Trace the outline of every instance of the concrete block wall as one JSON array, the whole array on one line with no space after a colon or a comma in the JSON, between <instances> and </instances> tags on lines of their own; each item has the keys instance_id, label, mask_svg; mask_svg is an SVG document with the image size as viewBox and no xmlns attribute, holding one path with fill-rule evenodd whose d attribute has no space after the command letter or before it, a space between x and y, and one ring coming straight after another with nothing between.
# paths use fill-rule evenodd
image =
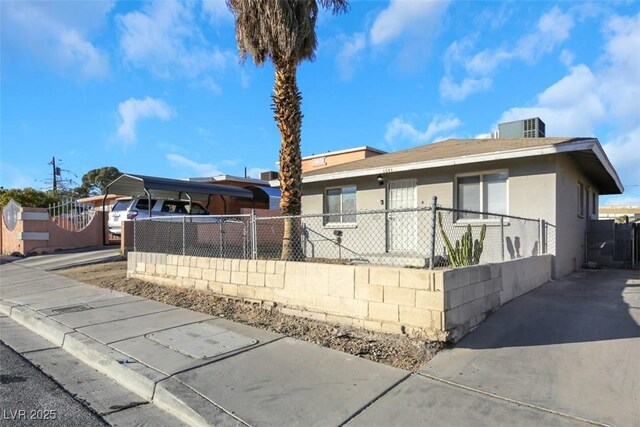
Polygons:
<instances>
[{"instance_id":1,"label":"concrete block wall","mask_svg":"<svg viewBox=\"0 0 640 427\"><path fill-rule=\"evenodd\" d=\"M445 318L445 327L450 341L457 341L477 326L491 313L509 301L530 291L551 280L552 266L552 255L541 255L493 264L481 265L444 271L443 275Z\"/></svg>"},{"instance_id":2,"label":"concrete block wall","mask_svg":"<svg viewBox=\"0 0 640 427\"><path fill-rule=\"evenodd\" d=\"M128 257L128 276L168 286L175 286L208 291L218 295L258 303L275 303L283 313L319 320L352 325L374 331L397 333L406 333L431 339L446 340L444 328L444 296L442 282L443 271L355 265L341 265L270 260L248 260L198 257L136 252L129 252Z\"/></svg>"},{"instance_id":3,"label":"concrete block wall","mask_svg":"<svg viewBox=\"0 0 640 427\"><path fill-rule=\"evenodd\" d=\"M208 291L218 295L261 304L276 304L283 313L318 320L352 325L374 331L408 334L443 341L457 341L482 321L490 313L506 302L548 281L551 276L551 255L545 255L501 263L448 270L436 270L358 265L341 265L269 260L244 260L130 252L128 256L128 276L168 286L175 286Z\"/></svg>"}]
</instances>

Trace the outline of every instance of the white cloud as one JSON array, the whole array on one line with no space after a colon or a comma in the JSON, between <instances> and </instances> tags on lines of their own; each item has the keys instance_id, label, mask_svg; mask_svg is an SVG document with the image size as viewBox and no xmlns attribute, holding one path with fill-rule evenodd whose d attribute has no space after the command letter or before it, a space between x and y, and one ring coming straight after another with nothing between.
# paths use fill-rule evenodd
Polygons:
<instances>
[{"instance_id":1,"label":"white cloud","mask_svg":"<svg viewBox=\"0 0 640 427\"><path fill-rule=\"evenodd\" d=\"M117 134L124 140L132 142L136 141L136 127L139 121L143 119L154 118L158 118L166 121L173 117L174 113L171 109L163 100L147 97L143 99L130 98L118 105L118 111L120 118L120 123L117 130Z\"/></svg>"},{"instance_id":2,"label":"white cloud","mask_svg":"<svg viewBox=\"0 0 640 427\"><path fill-rule=\"evenodd\" d=\"M640 48L640 12L632 17L626 17L614 16L605 24L606 34L609 38L603 60L605 66L599 76L601 82L600 91L605 99L608 108L621 126L627 129L637 126L640 121L640 79Z\"/></svg>"},{"instance_id":3,"label":"white cloud","mask_svg":"<svg viewBox=\"0 0 640 427\"><path fill-rule=\"evenodd\" d=\"M222 89L220 87L214 79L210 77L205 77L199 84L199 86L212 92L216 94L220 94L222 93Z\"/></svg>"},{"instance_id":4,"label":"white cloud","mask_svg":"<svg viewBox=\"0 0 640 427\"><path fill-rule=\"evenodd\" d=\"M196 3L182 3L175 0L148 3L141 11L133 11L117 17L121 34L120 45L125 62L136 67L147 68L156 75L163 78L179 75L193 78L206 72L225 69L229 64L235 62L236 56L230 51L222 51L219 47L210 45L200 30L200 26L196 18ZM213 10L211 5L202 7L207 11Z\"/></svg>"},{"instance_id":5,"label":"white cloud","mask_svg":"<svg viewBox=\"0 0 640 427\"><path fill-rule=\"evenodd\" d=\"M340 74L342 79L347 80L351 79L353 76L357 61L358 62L361 51L366 47L366 36L362 33L354 33L351 37L347 38L336 58L336 60Z\"/></svg>"},{"instance_id":6,"label":"white cloud","mask_svg":"<svg viewBox=\"0 0 640 427\"><path fill-rule=\"evenodd\" d=\"M405 33L417 33L422 34L430 27L434 27L448 6L449 1L420 1L392 0L387 8L380 13L376 18L370 30L370 38L371 42L374 46L384 44L396 40Z\"/></svg>"},{"instance_id":7,"label":"white cloud","mask_svg":"<svg viewBox=\"0 0 640 427\"><path fill-rule=\"evenodd\" d=\"M593 136L598 129L604 127L610 129L606 135L598 137L623 183L640 183L640 144L640 81L637 77L640 73L640 52L637 48L640 44L640 14L630 17L612 16L605 24L607 41L603 55L595 62L597 66L592 69L582 63L571 68L567 75L538 95L533 105L529 107L514 107L503 113L498 122L515 120L537 116L545 120L547 135L562 136Z\"/></svg>"},{"instance_id":8,"label":"white cloud","mask_svg":"<svg viewBox=\"0 0 640 427\"><path fill-rule=\"evenodd\" d=\"M640 185L640 150L640 126L635 129L608 141L603 147L609 159L617 170L625 174L621 177L623 184Z\"/></svg>"},{"instance_id":9,"label":"white cloud","mask_svg":"<svg viewBox=\"0 0 640 427\"><path fill-rule=\"evenodd\" d=\"M85 79L105 77L109 71L109 61L107 53L98 48L90 41L90 37L107 23L107 18L114 5L113 1L87 2L43 2L5 1L0 3L1 13L3 17L1 35L4 40L3 45L8 46L8 51L3 50L3 56L8 52L17 56L28 54L34 55L52 67L62 72L70 70Z\"/></svg>"},{"instance_id":10,"label":"white cloud","mask_svg":"<svg viewBox=\"0 0 640 427\"><path fill-rule=\"evenodd\" d=\"M391 120L387 125L387 129L385 135L385 140L390 143L402 140L408 141L414 144L433 142L438 133L451 130L463 124L458 118L450 114L446 115L435 115L432 120L424 131L420 131L401 117L397 117Z\"/></svg>"},{"instance_id":11,"label":"white cloud","mask_svg":"<svg viewBox=\"0 0 640 427\"><path fill-rule=\"evenodd\" d=\"M477 92L484 91L491 87L492 83L491 79L484 77L478 79L472 78L465 78L462 83L458 84L449 76L445 76L441 79L440 86L440 93L442 98L457 101L465 99L472 94Z\"/></svg>"},{"instance_id":12,"label":"white cloud","mask_svg":"<svg viewBox=\"0 0 640 427\"><path fill-rule=\"evenodd\" d=\"M569 38L570 32L574 25L572 15L562 12L555 6L551 11L542 16L538 22L536 31L521 37L511 49L500 48L495 50L487 49L473 56L465 66L468 72L486 75L492 72L503 62L514 59L518 59L530 63L536 62L542 54L550 52L559 44Z\"/></svg>"},{"instance_id":13,"label":"white cloud","mask_svg":"<svg viewBox=\"0 0 640 427\"><path fill-rule=\"evenodd\" d=\"M568 136L593 136L595 126L606 118L607 112L601 97L597 93L598 80L586 65L579 65L572 68L569 74L545 90L537 96L537 101L533 107L517 107L504 112L498 122L507 122L519 119L538 116L546 123L547 135Z\"/></svg>"},{"instance_id":14,"label":"white cloud","mask_svg":"<svg viewBox=\"0 0 640 427\"><path fill-rule=\"evenodd\" d=\"M488 90L492 85L491 75L504 63L515 60L519 60L528 63L536 63L542 55L553 51L556 47L569 38L574 22L571 12L564 13L559 8L555 7L539 18L537 23L536 30L521 37L510 47L501 47L493 49L486 49L472 55L468 52L473 48L474 40L468 37L452 43L448 48L444 57L446 71L440 85L440 94L443 99L460 101L474 93ZM456 83L452 76L454 65L461 65L468 74L461 83ZM568 53L564 51L562 60L569 64L573 60Z\"/></svg>"},{"instance_id":15,"label":"white cloud","mask_svg":"<svg viewBox=\"0 0 640 427\"><path fill-rule=\"evenodd\" d=\"M171 166L178 169L192 177L210 177L221 175L225 174L220 171L216 165L207 163L199 163L181 155L172 153L165 156Z\"/></svg>"},{"instance_id":16,"label":"white cloud","mask_svg":"<svg viewBox=\"0 0 640 427\"><path fill-rule=\"evenodd\" d=\"M562 63L567 67L569 67L573 65L575 58L575 56L572 52L567 49L563 49L560 54L559 58Z\"/></svg>"},{"instance_id":17,"label":"white cloud","mask_svg":"<svg viewBox=\"0 0 640 427\"><path fill-rule=\"evenodd\" d=\"M234 17L228 8L225 0L204 0L202 3L202 12L205 17L211 22L215 24L219 24L222 22L233 22Z\"/></svg>"},{"instance_id":18,"label":"white cloud","mask_svg":"<svg viewBox=\"0 0 640 427\"><path fill-rule=\"evenodd\" d=\"M372 47L380 49L397 41L397 43L391 63L396 67L407 70L415 69L424 64L429 55L432 40L439 34L442 26L443 17L449 5L450 1L391 0L387 8L381 11L376 17L369 31L369 40Z\"/></svg>"}]
</instances>

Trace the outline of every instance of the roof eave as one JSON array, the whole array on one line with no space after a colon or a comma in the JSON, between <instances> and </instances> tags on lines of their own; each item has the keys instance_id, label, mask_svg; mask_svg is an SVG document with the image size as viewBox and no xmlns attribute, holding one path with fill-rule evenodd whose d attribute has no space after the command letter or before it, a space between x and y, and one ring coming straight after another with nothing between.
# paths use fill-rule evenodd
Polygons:
<instances>
[{"instance_id":1,"label":"roof eave","mask_svg":"<svg viewBox=\"0 0 640 427\"><path fill-rule=\"evenodd\" d=\"M613 180L618 190L622 193L623 187L618 176L596 138L582 140L578 143L551 145L540 147L496 152L445 159L431 160L397 165L373 167L356 170L322 174L303 177L303 183L309 183L351 178L391 173L417 170L491 161L571 152L588 150L592 150Z\"/></svg>"}]
</instances>

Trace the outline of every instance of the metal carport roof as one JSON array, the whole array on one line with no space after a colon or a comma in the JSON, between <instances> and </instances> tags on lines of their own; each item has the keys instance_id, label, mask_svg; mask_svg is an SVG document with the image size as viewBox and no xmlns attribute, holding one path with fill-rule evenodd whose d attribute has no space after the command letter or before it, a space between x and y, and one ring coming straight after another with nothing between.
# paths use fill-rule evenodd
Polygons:
<instances>
[{"instance_id":1,"label":"metal carport roof","mask_svg":"<svg viewBox=\"0 0 640 427\"><path fill-rule=\"evenodd\" d=\"M123 174L108 185L105 190L105 196L109 194L118 194L134 196L144 196L162 199L178 199L207 200L212 195L230 196L247 199L253 199L253 193L249 190L237 187L217 184L211 184L173 179L155 177L133 174Z\"/></svg>"},{"instance_id":2,"label":"metal carport roof","mask_svg":"<svg viewBox=\"0 0 640 427\"><path fill-rule=\"evenodd\" d=\"M103 205L108 195L113 194L135 196L143 196L149 199L188 199L191 203L191 200L207 200L209 205L211 196L215 195L220 196L230 196L240 198L253 200L254 195L250 190L226 185L202 183L132 174L123 174L106 186L103 201ZM105 227L106 215L103 215L103 230ZM103 232L103 244L106 244L106 237ZM149 203L149 214L151 217L151 203Z\"/></svg>"}]
</instances>

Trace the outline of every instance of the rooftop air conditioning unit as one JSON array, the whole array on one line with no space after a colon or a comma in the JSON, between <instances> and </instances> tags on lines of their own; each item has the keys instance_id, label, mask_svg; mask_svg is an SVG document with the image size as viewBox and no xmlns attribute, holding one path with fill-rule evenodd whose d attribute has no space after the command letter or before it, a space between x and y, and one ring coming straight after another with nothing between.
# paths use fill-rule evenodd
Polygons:
<instances>
[{"instance_id":1,"label":"rooftop air conditioning unit","mask_svg":"<svg viewBox=\"0 0 640 427\"><path fill-rule=\"evenodd\" d=\"M278 177L278 172L276 171L268 171L264 172L261 172L260 175L260 179L266 181L276 180L280 177Z\"/></svg>"}]
</instances>

